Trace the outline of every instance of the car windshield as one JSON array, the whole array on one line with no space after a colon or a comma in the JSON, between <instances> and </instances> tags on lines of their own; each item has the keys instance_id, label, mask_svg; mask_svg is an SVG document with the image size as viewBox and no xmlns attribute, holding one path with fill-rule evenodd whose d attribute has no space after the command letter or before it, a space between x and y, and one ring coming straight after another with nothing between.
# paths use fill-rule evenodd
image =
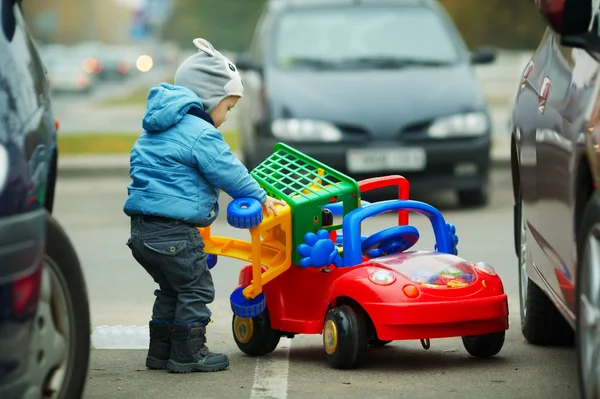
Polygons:
<instances>
[{"instance_id":1,"label":"car windshield","mask_svg":"<svg viewBox=\"0 0 600 399\"><path fill-rule=\"evenodd\" d=\"M431 9L423 7L337 7L331 8L292 10L283 14L276 27L274 59L276 64L282 68L305 67L328 69L333 68L363 68L367 67L398 68L413 65L444 65L456 63L460 58L454 34L445 22L442 15Z\"/></svg>"}]
</instances>

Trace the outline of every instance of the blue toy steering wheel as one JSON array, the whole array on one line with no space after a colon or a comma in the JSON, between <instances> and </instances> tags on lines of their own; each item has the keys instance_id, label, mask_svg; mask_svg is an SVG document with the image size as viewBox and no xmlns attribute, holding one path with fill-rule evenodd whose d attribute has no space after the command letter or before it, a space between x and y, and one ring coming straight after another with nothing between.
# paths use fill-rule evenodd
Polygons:
<instances>
[{"instance_id":1,"label":"blue toy steering wheel","mask_svg":"<svg viewBox=\"0 0 600 399\"><path fill-rule=\"evenodd\" d=\"M389 255L405 251L414 245L419 240L419 231L413 226L404 225L400 226L396 226L385 229L370 236L361 243L362 251L365 256L372 258Z\"/></svg>"}]
</instances>

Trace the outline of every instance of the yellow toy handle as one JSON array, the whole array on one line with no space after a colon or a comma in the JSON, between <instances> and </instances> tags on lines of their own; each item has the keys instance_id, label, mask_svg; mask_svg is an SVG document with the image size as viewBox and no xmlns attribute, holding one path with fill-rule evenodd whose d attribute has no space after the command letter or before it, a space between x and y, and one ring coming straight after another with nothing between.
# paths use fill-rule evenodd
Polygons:
<instances>
[{"instance_id":1,"label":"yellow toy handle","mask_svg":"<svg viewBox=\"0 0 600 399\"><path fill-rule=\"evenodd\" d=\"M205 252L211 254L243 260L252 263L253 277L252 284L244 289L243 294L246 299L252 299L261 293L263 286L287 270L291 265L292 242L291 207L287 205L275 204L278 214L267 215L267 211L263 208L263 219L261 224L249 230L251 238L251 242L228 237L212 236L210 226L198 228L205 245ZM263 267L267 269L263 272Z\"/></svg>"}]
</instances>

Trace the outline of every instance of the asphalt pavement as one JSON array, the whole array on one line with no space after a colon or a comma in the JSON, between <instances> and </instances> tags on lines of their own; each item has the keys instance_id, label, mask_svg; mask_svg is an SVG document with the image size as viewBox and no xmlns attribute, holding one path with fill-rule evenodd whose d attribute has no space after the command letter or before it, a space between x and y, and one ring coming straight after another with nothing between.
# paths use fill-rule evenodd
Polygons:
<instances>
[{"instance_id":1,"label":"asphalt pavement","mask_svg":"<svg viewBox=\"0 0 600 399\"><path fill-rule=\"evenodd\" d=\"M93 349L85 398L129 398L307 398L454 398L577 398L576 355L573 348L544 348L528 345L520 334L517 269L512 230L512 204L509 170L498 169L493 172L491 205L481 209L462 210L457 208L450 192L421 199L439 208L449 222L457 225L459 255L470 261L486 261L492 264L503 279L510 305L510 327L503 350L494 359L478 360L467 355L459 338L433 340L428 351L423 350L418 341L395 342L381 349L370 349L365 366L358 370L341 371L330 369L326 363L320 335L283 339L275 352L263 358L249 358L238 350L231 335L231 313L228 296L235 287L242 262L221 257L213 272L217 295L211 307L215 321L208 328L209 346L230 356L231 366L228 371L206 374L176 375L161 371L147 371L144 365L145 351L141 349ZM125 176L59 179L55 214L74 242L83 265L90 298L93 326L96 333L112 328L121 332L113 334L112 347L118 347L127 337L121 331L142 331L149 319L153 298L154 283L136 263L125 245L129 232L128 218L122 213L128 180ZM427 220L420 216L411 216L411 221L422 233L417 249L433 248L433 233ZM369 220L363 227L367 234L392 225L395 217L388 215ZM222 214L214 225L215 233L244 238L248 232L228 227ZM121 347L141 348L146 343L142 341ZM221 206L224 210L229 199L223 195ZM138 327L124 327L118 330L117 325Z\"/></svg>"}]
</instances>

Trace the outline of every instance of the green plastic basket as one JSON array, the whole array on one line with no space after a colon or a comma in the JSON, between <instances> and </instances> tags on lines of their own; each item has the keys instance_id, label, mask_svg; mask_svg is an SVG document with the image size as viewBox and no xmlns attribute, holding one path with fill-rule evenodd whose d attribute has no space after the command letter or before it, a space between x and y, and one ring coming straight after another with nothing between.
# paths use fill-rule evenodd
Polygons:
<instances>
[{"instance_id":1,"label":"green plastic basket","mask_svg":"<svg viewBox=\"0 0 600 399\"><path fill-rule=\"evenodd\" d=\"M292 263L298 264L300 257L296 249L298 245L304 242L304 235L309 232L315 232L322 228L329 230L338 229L339 225L323 227L321 218L322 206L342 201L345 214L358 207L360 196L360 188L355 180L283 143L276 143L273 154L254 169L251 174L271 197L283 200L291 207L292 219L292 241L294 248L292 252Z\"/></svg>"}]
</instances>

